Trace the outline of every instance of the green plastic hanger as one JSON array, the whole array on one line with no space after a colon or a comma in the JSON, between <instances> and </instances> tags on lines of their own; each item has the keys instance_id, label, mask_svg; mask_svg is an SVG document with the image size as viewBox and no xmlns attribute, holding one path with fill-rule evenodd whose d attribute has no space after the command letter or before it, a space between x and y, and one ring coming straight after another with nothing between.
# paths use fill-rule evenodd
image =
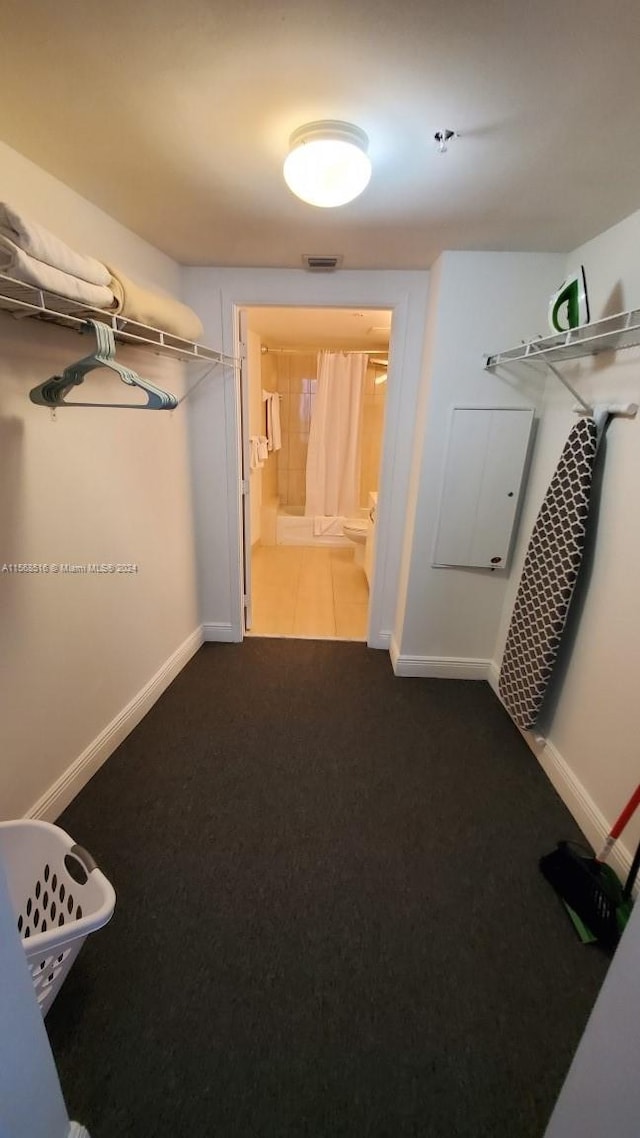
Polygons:
<instances>
[{"instance_id":1,"label":"green plastic hanger","mask_svg":"<svg viewBox=\"0 0 640 1138\"><path fill-rule=\"evenodd\" d=\"M65 368L61 376L53 376L30 391L30 399L33 403L51 408L64 407L109 407L129 409L172 410L179 404L177 398L143 379L134 371L115 362L116 343L113 329L100 321L87 320L86 328L94 332L98 345L94 352ZM147 394L146 404L67 402L64 396L74 387L80 385L91 371L104 367L116 372L124 383L139 388Z\"/></svg>"}]
</instances>

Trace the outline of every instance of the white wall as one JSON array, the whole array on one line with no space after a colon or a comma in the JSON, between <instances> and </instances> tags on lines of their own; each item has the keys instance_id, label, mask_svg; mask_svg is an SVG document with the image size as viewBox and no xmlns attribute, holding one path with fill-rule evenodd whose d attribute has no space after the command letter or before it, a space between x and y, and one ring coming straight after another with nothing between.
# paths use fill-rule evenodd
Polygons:
<instances>
[{"instance_id":1,"label":"white wall","mask_svg":"<svg viewBox=\"0 0 640 1138\"><path fill-rule=\"evenodd\" d=\"M377 560L371 607L370 644L380 647L389 643L393 623L408 486L416 402L420 380L428 279L427 272L343 272L317 276L301 270L184 269L184 296L205 322L205 340L234 354L234 306L270 305L394 309L378 519L382 555ZM238 485L233 473L238 471L238 415L236 387L232 373L227 371L223 383L199 387L191 406L191 435L194 460L194 483L201 610L206 634L213 639L240 639L242 634L239 562L240 520Z\"/></svg>"},{"instance_id":2,"label":"white wall","mask_svg":"<svg viewBox=\"0 0 640 1138\"><path fill-rule=\"evenodd\" d=\"M433 568L431 563L450 412L454 405L538 406L542 399L542 384L523 368L510 384L484 370L484 356L535 334L545 318L547 297L562 274L563 260L558 255L448 252L442 255L432 274L421 397L417 407L412 476L393 650L395 669L404 674L485 676L487 663L492 657L508 580L505 572L473 569Z\"/></svg>"},{"instance_id":3,"label":"white wall","mask_svg":"<svg viewBox=\"0 0 640 1138\"><path fill-rule=\"evenodd\" d=\"M640 907L636 906L610 967L567 1076L544 1138L602 1138L605 1134L619 1138L637 1138L640 1128L640 1082L638 1078L638 1055L640 1051L640 996L637 979L640 962Z\"/></svg>"},{"instance_id":4,"label":"white wall","mask_svg":"<svg viewBox=\"0 0 640 1138\"><path fill-rule=\"evenodd\" d=\"M57 179L4 143L0 141L0 200L5 201L46 227L77 250L114 263L138 280L154 284L179 297L180 293L180 268L174 261Z\"/></svg>"},{"instance_id":5,"label":"white wall","mask_svg":"<svg viewBox=\"0 0 640 1138\"><path fill-rule=\"evenodd\" d=\"M541 761L591 839L597 844L638 781L637 703L640 614L636 589L640 576L640 512L637 505L640 482L640 420L614 419L607 432L601 503L593 558L589 560L590 576L553 718L543 727L548 743L540 752ZM640 211L568 256L565 271L584 264L593 320L640 305ZM574 400L552 376L546 381L544 415L516 561L520 569L533 523L567 435L577 416L572 412ZM557 365L589 401L640 402L640 349L627 349L616 354ZM509 588L495 656L500 661L517 583L515 574ZM640 837L640 818L627 832L625 861Z\"/></svg>"},{"instance_id":6,"label":"white wall","mask_svg":"<svg viewBox=\"0 0 640 1138\"><path fill-rule=\"evenodd\" d=\"M139 565L137 574L88 576L0 574L0 658L4 666L0 714L2 765L0 772L0 817L19 816L33 805L119 714L190 635L198 624L185 408L172 413L81 409L52 412L29 403L29 389L88 351L88 341L67 330L0 314L0 563L129 562ZM180 272L173 262L46 173L5 146L0 146L0 195L81 250L120 263L127 272L179 294ZM183 383L182 366L136 349L119 350L118 356L165 387L178 391ZM86 381L93 391L113 389L102 372ZM76 781L67 797L80 787Z\"/></svg>"}]
</instances>

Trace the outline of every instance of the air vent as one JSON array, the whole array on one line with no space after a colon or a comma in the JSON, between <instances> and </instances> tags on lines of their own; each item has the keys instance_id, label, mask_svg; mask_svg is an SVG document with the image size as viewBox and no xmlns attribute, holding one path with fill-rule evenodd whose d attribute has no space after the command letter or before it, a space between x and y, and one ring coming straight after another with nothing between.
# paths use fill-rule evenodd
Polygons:
<instances>
[{"instance_id":1,"label":"air vent","mask_svg":"<svg viewBox=\"0 0 640 1138\"><path fill-rule=\"evenodd\" d=\"M335 270L341 266L343 259L343 255L330 255L302 254L302 261L304 266L308 271L317 272L330 272Z\"/></svg>"}]
</instances>

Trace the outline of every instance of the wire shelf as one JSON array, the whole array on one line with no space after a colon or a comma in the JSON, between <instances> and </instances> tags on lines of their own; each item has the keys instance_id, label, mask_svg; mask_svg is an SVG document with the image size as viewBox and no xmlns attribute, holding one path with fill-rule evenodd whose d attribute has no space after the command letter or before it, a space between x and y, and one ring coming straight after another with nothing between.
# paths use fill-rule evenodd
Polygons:
<instances>
[{"instance_id":1,"label":"wire shelf","mask_svg":"<svg viewBox=\"0 0 640 1138\"><path fill-rule=\"evenodd\" d=\"M113 314L101 309L92 308L0 273L0 309L9 312L16 318L31 317L78 331L82 331L87 319L100 320L113 330L117 342L149 347L157 354L187 361L194 360L211 361L235 367L238 362L235 358L205 346L173 335L156 328L133 321L121 315Z\"/></svg>"},{"instance_id":2,"label":"wire shelf","mask_svg":"<svg viewBox=\"0 0 640 1138\"><path fill-rule=\"evenodd\" d=\"M556 335L532 340L511 349L487 356L484 369L490 369L504 363L522 361L531 362L535 359L550 362L573 359L640 345L640 310L631 310Z\"/></svg>"}]
</instances>

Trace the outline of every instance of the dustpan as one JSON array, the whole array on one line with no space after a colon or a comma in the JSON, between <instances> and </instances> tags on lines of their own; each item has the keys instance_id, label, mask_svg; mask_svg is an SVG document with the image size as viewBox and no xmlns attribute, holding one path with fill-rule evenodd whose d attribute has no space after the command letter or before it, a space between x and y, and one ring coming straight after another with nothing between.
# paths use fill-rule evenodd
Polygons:
<instances>
[{"instance_id":1,"label":"dustpan","mask_svg":"<svg viewBox=\"0 0 640 1138\"><path fill-rule=\"evenodd\" d=\"M631 895L640 862L640 846L636 853L624 888L612 868L605 864L605 860L640 803L640 786L638 786L611 830L603 848L597 856L587 849L573 842L560 841L554 851L540 859L541 871L563 901L574 926L583 943L599 942L609 948L615 947L627 923L632 907Z\"/></svg>"}]
</instances>

